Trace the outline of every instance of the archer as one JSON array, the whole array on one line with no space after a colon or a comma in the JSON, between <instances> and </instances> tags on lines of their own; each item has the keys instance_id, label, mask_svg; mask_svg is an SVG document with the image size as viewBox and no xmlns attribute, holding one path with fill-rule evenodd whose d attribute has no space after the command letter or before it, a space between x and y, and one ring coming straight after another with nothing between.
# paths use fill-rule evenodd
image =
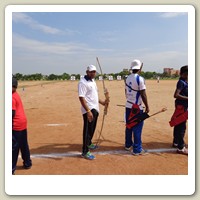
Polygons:
<instances>
[{"instance_id":1,"label":"archer","mask_svg":"<svg viewBox=\"0 0 200 200\"><path fill-rule=\"evenodd\" d=\"M145 106L145 113L147 114L149 111L149 107L146 92L146 87L145 82L143 77L139 76L139 74L141 71L143 64L140 60L134 60L131 64L131 68L132 72L127 78L125 81L126 86L125 84L126 105L126 120L125 141L125 150L131 150L131 147L133 147L133 155L138 155L145 154L146 152L142 147L142 142L141 138L143 126L144 124L144 119L143 121L142 119L140 123L135 124L135 119L138 115L143 113L143 104L142 106L143 102ZM133 142L132 138L134 134L134 140Z\"/></svg>"},{"instance_id":2,"label":"archer","mask_svg":"<svg viewBox=\"0 0 200 200\"><path fill-rule=\"evenodd\" d=\"M92 160L96 157L95 156L91 154L90 150L93 150L97 148L97 145L93 144L92 141L96 126L99 114L99 103L103 105L103 106L107 105L107 100L103 101L99 99L98 94L97 87L96 83L94 79L96 75L96 67L93 65L89 65L86 71L86 75L79 81L78 88L79 99L81 104L81 113L82 111L84 125L83 126L83 140L82 153L82 157L86 159Z\"/></svg>"}]
</instances>

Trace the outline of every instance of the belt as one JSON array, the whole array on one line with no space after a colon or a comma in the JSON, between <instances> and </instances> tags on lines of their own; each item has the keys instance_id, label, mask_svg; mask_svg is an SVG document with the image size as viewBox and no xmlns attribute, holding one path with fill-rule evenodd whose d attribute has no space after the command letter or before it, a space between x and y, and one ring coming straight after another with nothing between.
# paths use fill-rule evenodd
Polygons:
<instances>
[{"instance_id":1,"label":"belt","mask_svg":"<svg viewBox=\"0 0 200 200\"><path fill-rule=\"evenodd\" d=\"M128 101L127 100L128 103L133 104L135 103ZM142 104L137 104L140 106Z\"/></svg>"}]
</instances>

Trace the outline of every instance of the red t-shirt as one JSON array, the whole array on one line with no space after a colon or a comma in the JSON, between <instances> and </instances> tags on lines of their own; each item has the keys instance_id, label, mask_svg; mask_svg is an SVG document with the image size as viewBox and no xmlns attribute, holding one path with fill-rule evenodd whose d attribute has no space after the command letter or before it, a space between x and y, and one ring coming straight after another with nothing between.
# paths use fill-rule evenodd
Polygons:
<instances>
[{"instance_id":1,"label":"red t-shirt","mask_svg":"<svg viewBox=\"0 0 200 200\"><path fill-rule=\"evenodd\" d=\"M15 110L15 115L13 119L13 130L20 131L27 129L27 120L24 110L22 102L20 97L18 93L17 92L13 92L15 93L12 93L12 110Z\"/></svg>"}]
</instances>

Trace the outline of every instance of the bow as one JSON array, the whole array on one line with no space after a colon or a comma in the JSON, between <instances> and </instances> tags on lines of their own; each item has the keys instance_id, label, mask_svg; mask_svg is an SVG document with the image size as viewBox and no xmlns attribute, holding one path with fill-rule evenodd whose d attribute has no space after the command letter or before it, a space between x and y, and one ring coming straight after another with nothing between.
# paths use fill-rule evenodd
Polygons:
<instances>
[{"instance_id":1,"label":"bow","mask_svg":"<svg viewBox=\"0 0 200 200\"><path fill-rule=\"evenodd\" d=\"M101 136L104 124L105 117L107 114L109 102L109 93L106 87L105 86L104 78L103 78L102 79L103 87L105 98L105 103L106 101L104 108L104 112L103 116L102 123L98 139L96 145L96 147L99 142L99 140ZM97 62L102 76L103 77L103 74L102 70L98 57L96 57Z\"/></svg>"}]
</instances>

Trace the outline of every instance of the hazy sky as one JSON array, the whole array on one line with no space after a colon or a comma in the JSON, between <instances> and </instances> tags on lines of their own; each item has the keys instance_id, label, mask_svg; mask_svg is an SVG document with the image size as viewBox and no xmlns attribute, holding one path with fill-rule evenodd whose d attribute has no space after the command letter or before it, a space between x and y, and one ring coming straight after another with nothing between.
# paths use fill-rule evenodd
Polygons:
<instances>
[{"instance_id":1,"label":"hazy sky","mask_svg":"<svg viewBox=\"0 0 200 200\"><path fill-rule=\"evenodd\" d=\"M163 72L163 67L170 67L178 70L182 65L188 64L188 17L187 13L146 12L54 12L14 12L12 16L13 54L13 73L31 74L36 73L48 74L77 73L84 74L88 64L92 64L97 65L96 61L96 57L98 57L104 72L104 73L119 72L124 68L129 68L130 64L133 59L139 59L144 62L143 71L148 71Z\"/></svg>"}]
</instances>

